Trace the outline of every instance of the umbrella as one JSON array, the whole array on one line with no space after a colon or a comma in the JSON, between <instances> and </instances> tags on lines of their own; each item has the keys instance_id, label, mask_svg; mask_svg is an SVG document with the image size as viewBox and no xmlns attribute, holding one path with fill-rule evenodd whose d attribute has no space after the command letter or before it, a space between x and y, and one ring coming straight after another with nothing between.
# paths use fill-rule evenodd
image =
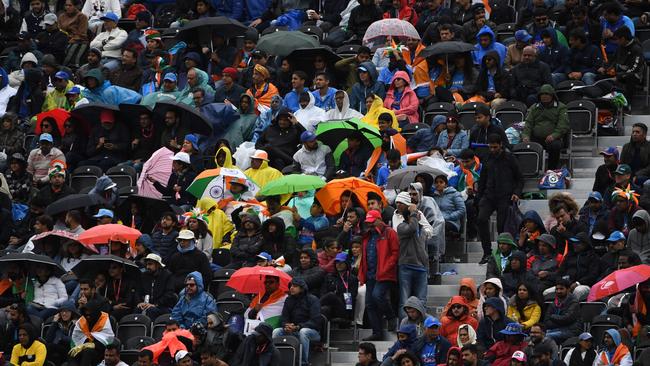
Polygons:
<instances>
[{"instance_id":1,"label":"umbrella","mask_svg":"<svg viewBox=\"0 0 650 366\"><path fill-rule=\"evenodd\" d=\"M52 110L45 112L40 113L36 115L36 121L37 121L34 132L38 136L41 132L41 122L46 118L50 118L54 120L58 129L60 135L63 136L65 135L65 131L64 124L66 120L70 118L70 113L62 108L57 108Z\"/></svg>"},{"instance_id":2,"label":"umbrella","mask_svg":"<svg viewBox=\"0 0 650 366\"><path fill-rule=\"evenodd\" d=\"M293 50L287 57L292 65L296 64L303 65L309 65L313 63L313 59L317 56L321 56L328 64L333 64L341 59L341 57L333 52L329 47L321 46L319 47L301 48Z\"/></svg>"},{"instance_id":3,"label":"umbrella","mask_svg":"<svg viewBox=\"0 0 650 366\"><path fill-rule=\"evenodd\" d=\"M162 183L166 185L172 172L172 158L174 155L173 151L163 147L153 153L151 157L144 163L140 176L137 183L138 191L138 195L155 198L162 198L162 194L154 187L152 182L146 178L151 178L155 181Z\"/></svg>"},{"instance_id":4,"label":"umbrella","mask_svg":"<svg viewBox=\"0 0 650 366\"><path fill-rule=\"evenodd\" d=\"M356 178L346 178L344 179L334 179L328 183L316 193L316 198L321 204L325 210L326 214L333 216L338 214L340 210L340 196L346 191L351 191L366 212L367 210L367 193L374 192L380 196L386 206L387 202L380 188L376 185L370 182Z\"/></svg>"},{"instance_id":5,"label":"umbrella","mask_svg":"<svg viewBox=\"0 0 650 366\"><path fill-rule=\"evenodd\" d=\"M115 241L128 242L133 248L135 245L135 241L142 235L140 231L120 224L108 224L104 225L100 225L90 228L79 235L77 240L83 244L93 245L98 244L107 244L111 241Z\"/></svg>"},{"instance_id":6,"label":"umbrella","mask_svg":"<svg viewBox=\"0 0 650 366\"><path fill-rule=\"evenodd\" d=\"M224 198L228 198L231 182L235 181L246 185L248 189L246 195L253 199L255 195L259 192L259 188L256 183L251 180L239 169L219 168L205 170L198 175L186 190L188 192L198 198L206 197L210 197L218 201ZM246 199L245 196L239 199Z\"/></svg>"},{"instance_id":7,"label":"umbrella","mask_svg":"<svg viewBox=\"0 0 650 366\"><path fill-rule=\"evenodd\" d=\"M133 194L124 199L117 209L116 212L118 217L122 218L122 222L126 222L132 220L131 215L131 204L134 203L139 207L139 212L143 219L142 226L138 228L141 232L151 232L154 227L164 212L173 212L177 214L182 214L184 211L176 206L170 204L166 201L161 199L143 196L137 194Z\"/></svg>"},{"instance_id":8,"label":"umbrella","mask_svg":"<svg viewBox=\"0 0 650 366\"><path fill-rule=\"evenodd\" d=\"M180 121L188 126L190 133L195 133L208 136L212 134L212 127L211 125L198 110L191 106L171 100L168 99L157 102L154 108L154 113L159 116L159 119L163 119L166 112L170 110L175 110L180 116Z\"/></svg>"},{"instance_id":9,"label":"umbrella","mask_svg":"<svg viewBox=\"0 0 650 366\"><path fill-rule=\"evenodd\" d=\"M474 50L474 46L468 43L457 41L447 41L443 42L439 42L426 47L425 49L420 52L419 56L425 58L438 55L446 55L450 54L459 53L469 52Z\"/></svg>"},{"instance_id":10,"label":"umbrella","mask_svg":"<svg viewBox=\"0 0 650 366\"><path fill-rule=\"evenodd\" d=\"M395 18L388 19L384 19L373 22L367 29L362 42L367 43L373 39L381 37L396 37L421 39L419 33L412 24L407 21Z\"/></svg>"},{"instance_id":11,"label":"umbrella","mask_svg":"<svg viewBox=\"0 0 650 366\"><path fill-rule=\"evenodd\" d=\"M11 253L4 256L0 257L0 263L8 263L12 262L16 263L20 263L39 264L49 266L52 271L52 275L58 277L63 276L66 272L64 268L59 264L49 257L42 255L35 254L31 253Z\"/></svg>"},{"instance_id":12,"label":"umbrella","mask_svg":"<svg viewBox=\"0 0 650 366\"><path fill-rule=\"evenodd\" d=\"M311 175L298 174L284 175L280 178L266 184L260 192L260 195L266 196L288 194L318 189L324 186L325 182L319 177Z\"/></svg>"},{"instance_id":13,"label":"umbrella","mask_svg":"<svg viewBox=\"0 0 650 366\"><path fill-rule=\"evenodd\" d=\"M393 171L389 176L387 182L387 189L399 189L401 190L406 188L415 181L415 176L421 173L429 174L434 180L436 176L447 175L438 169L433 168L423 165L419 165L415 166L410 166Z\"/></svg>"},{"instance_id":14,"label":"umbrella","mask_svg":"<svg viewBox=\"0 0 650 366\"><path fill-rule=\"evenodd\" d=\"M292 279L288 274L273 267L267 267L255 266L253 267L247 267L239 269L232 274L226 285L240 293L247 294L255 294L264 293L265 289L264 284L264 280L266 276L275 276L280 278L280 290L284 291L288 291L288 286Z\"/></svg>"},{"instance_id":15,"label":"umbrella","mask_svg":"<svg viewBox=\"0 0 650 366\"><path fill-rule=\"evenodd\" d=\"M60 199L54 202L47 206L46 210L46 214L52 216L72 210L84 208L100 204L98 196L94 195L84 194L71 194Z\"/></svg>"},{"instance_id":16,"label":"umbrella","mask_svg":"<svg viewBox=\"0 0 650 366\"><path fill-rule=\"evenodd\" d=\"M190 21L180 29L176 35L177 39L190 43L195 43L202 38L207 38L211 43L211 34L218 34L228 38L243 36L248 29L248 27L236 20L223 16L218 16L216 17L206 17Z\"/></svg>"},{"instance_id":17,"label":"umbrella","mask_svg":"<svg viewBox=\"0 0 650 366\"><path fill-rule=\"evenodd\" d=\"M266 53L280 57L284 57L288 55L297 48L313 48L319 46L319 42L313 37L302 32L290 31L279 31L262 36L257 44L256 48L266 52Z\"/></svg>"},{"instance_id":18,"label":"umbrella","mask_svg":"<svg viewBox=\"0 0 650 366\"><path fill-rule=\"evenodd\" d=\"M151 107L145 105L139 104L129 104L125 103L119 105L119 109L123 120L126 121L130 128L133 129L139 128L139 116L144 113L149 113L147 114L153 115L153 111ZM162 123L160 123L160 124L162 128Z\"/></svg>"},{"instance_id":19,"label":"umbrella","mask_svg":"<svg viewBox=\"0 0 650 366\"><path fill-rule=\"evenodd\" d=\"M322 122L317 125L316 133L319 140L329 147L333 152L336 165L338 166L341 154L347 149L347 137L356 132L362 136L373 149L382 145L382 140L379 130L375 127L363 122L356 118L343 120L335 120Z\"/></svg>"},{"instance_id":20,"label":"umbrella","mask_svg":"<svg viewBox=\"0 0 650 366\"><path fill-rule=\"evenodd\" d=\"M74 234L64 230L50 230L52 231L47 231L36 235L31 238L31 240L35 245L39 241L48 237L54 236L55 237L62 238L78 242L83 246L93 252L98 253L98 250L93 245L89 245L79 242L78 234Z\"/></svg>"},{"instance_id":21,"label":"umbrella","mask_svg":"<svg viewBox=\"0 0 650 366\"><path fill-rule=\"evenodd\" d=\"M83 259L72 268L72 272L79 278L88 277L89 274L94 274L100 272L107 272L108 269L111 263L116 263L121 264L124 266L127 276L137 281L140 277L141 272L138 266L133 261L113 255L93 255Z\"/></svg>"},{"instance_id":22,"label":"umbrella","mask_svg":"<svg viewBox=\"0 0 650 366\"><path fill-rule=\"evenodd\" d=\"M118 114L121 110L116 106L107 104L99 103L88 103L75 107L70 113L71 117L74 117L83 123L87 129L95 123L100 123L100 115L103 110L109 110L114 112L114 114ZM122 119L116 117L116 121Z\"/></svg>"},{"instance_id":23,"label":"umbrella","mask_svg":"<svg viewBox=\"0 0 650 366\"><path fill-rule=\"evenodd\" d=\"M605 297L613 295L644 281L650 279L650 265L644 264L622 269L613 272L592 286L587 299L588 302L596 301Z\"/></svg>"}]
</instances>

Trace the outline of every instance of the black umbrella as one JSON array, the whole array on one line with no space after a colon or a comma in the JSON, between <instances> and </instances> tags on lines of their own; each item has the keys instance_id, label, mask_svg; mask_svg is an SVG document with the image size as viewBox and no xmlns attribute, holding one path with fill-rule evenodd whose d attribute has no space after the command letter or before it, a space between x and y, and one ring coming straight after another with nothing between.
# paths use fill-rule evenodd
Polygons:
<instances>
[{"instance_id":1,"label":"black umbrella","mask_svg":"<svg viewBox=\"0 0 650 366\"><path fill-rule=\"evenodd\" d=\"M223 16L218 16L216 17L209 17L193 20L180 29L176 35L177 39L193 43L199 40L201 36L211 37L212 34L220 34L226 38L230 38L244 35L248 29L248 27L236 20Z\"/></svg>"},{"instance_id":2,"label":"black umbrella","mask_svg":"<svg viewBox=\"0 0 650 366\"><path fill-rule=\"evenodd\" d=\"M312 65L315 57L319 56L323 58L326 62L326 63L331 65L342 59L340 56L333 52L330 48L325 46L309 48L299 48L292 51L288 56L289 61L293 65Z\"/></svg>"},{"instance_id":3,"label":"black umbrella","mask_svg":"<svg viewBox=\"0 0 650 366\"><path fill-rule=\"evenodd\" d=\"M140 210L140 215L142 216L143 220L141 227L136 228L142 232L151 232L153 228L158 222L162 213L169 211L179 215L183 214L183 210L174 205L170 205L167 201L160 199L133 194L124 199L117 209L117 216L121 218L125 222L130 222L131 218L130 208L132 203L137 204Z\"/></svg>"},{"instance_id":4,"label":"black umbrella","mask_svg":"<svg viewBox=\"0 0 650 366\"><path fill-rule=\"evenodd\" d=\"M70 112L71 116L83 123L86 129L90 130L95 123L100 123L100 115L103 110L109 110L114 112L115 117L115 121L120 120L120 109L116 106L107 104L99 103L88 103L76 107Z\"/></svg>"},{"instance_id":5,"label":"black umbrella","mask_svg":"<svg viewBox=\"0 0 650 366\"><path fill-rule=\"evenodd\" d=\"M71 194L56 201L47 206L46 210L46 214L52 216L72 210L94 206L100 204L99 199L96 195L80 194Z\"/></svg>"},{"instance_id":6,"label":"black umbrella","mask_svg":"<svg viewBox=\"0 0 650 366\"><path fill-rule=\"evenodd\" d=\"M469 52L474 50L474 46L468 43L457 41L445 41L443 42L439 42L426 47L419 55L425 58L438 55L446 55L450 54L459 53Z\"/></svg>"},{"instance_id":7,"label":"black umbrella","mask_svg":"<svg viewBox=\"0 0 650 366\"><path fill-rule=\"evenodd\" d=\"M106 273L111 263L115 263L122 264L124 267L126 275L135 280L139 280L141 272L137 265L132 261L113 255L92 255L83 259L76 265L72 268L72 272L79 278L85 278L100 272Z\"/></svg>"},{"instance_id":8,"label":"black umbrella","mask_svg":"<svg viewBox=\"0 0 650 366\"><path fill-rule=\"evenodd\" d=\"M170 100L164 100L156 103L154 110L159 119L164 119L164 116L167 111L172 110L176 111L180 116L181 123L186 125L189 127L190 133L197 133L202 135L209 136L212 134L212 126L197 109L189 105Z\"/></svg>"},{"instance_id":9,"label":"black umbrella","mask_svg":"<svg viewBox=\"0 0 650 366\"><path fill-rule=\"evenodd\" d=\"M27 263L30 265L39 264L48 266L52 271L52 275L58 277L63 276L66 272L64 268L59 264L49 257L42 255L35 254L31 253L11 253L4 256L0 257L0 263Z\"/></svg>"}]
</instances>

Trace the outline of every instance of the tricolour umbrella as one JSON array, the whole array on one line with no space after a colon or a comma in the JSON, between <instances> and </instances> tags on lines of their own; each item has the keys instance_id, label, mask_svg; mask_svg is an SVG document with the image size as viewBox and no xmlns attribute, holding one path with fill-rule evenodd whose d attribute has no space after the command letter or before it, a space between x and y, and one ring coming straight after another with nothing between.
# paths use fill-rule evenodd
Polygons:
<instances>
[{"instance_id":1,"label":"tricolour umbrella","mask_svg":"<svg viewBox=\"0 0 650 366\"><path fill-rule=\"evenodd\" d=\"M373 22L367 29L362 42L367 43L372 40L381 37L395 37L421 39L419 34L413 25L407 21L395 18L391 18L387 19L384 19Z\"/></svg>"},{"instance_id":2,"label":"tricolour umbrella","mask_svg":"<svg viewBox=\"0 0 650 366\"><path fill-rule=\"evenodd\" d=\"M153 153L151 157L144 163L140 176L137 183L138 191L138 195L155 198L162 198L162 194L155 188L151 180L159 182L166 186L172 171L172 157L174 156L174 152L166 147L162 147Z\"/></svg>"},{"instance_id":3,"label":"tricolour umbrella","mask_svg":"<svg viewBox=\"0 0 650 366\"><path fill-rule=\"evenodd\" d=\"M330 147L333 152L334 159L337 166L341 155L348 147L347 138L352 134L360 135L365 142L361 144L367 144L370 150L382 145L382 140L379 130L375 127L363 122L356 118L342 120L334 120L322 122L317 125L316 133L319 141Z\"/></svg>"},{"instance_id":4,"label":"tricolour umbrella","mask_svg":"<svg viewBox=\"0 0 650 366\"><path fill-rule=\"evenodd\" d=\"M72 210L94 206L100 204L98 197L96 195L80 194L71 194L60 199L54 202L47 206L46 210L46 214L52 216Z\"/></svg>"},{"instance_id":5,"label":"tricolour umbrella","mask_svg":"<svg viewBox=\"0 0 650 366\"><path fill-rule=\"evenodd\" d=\"M196 133L201 135L210 136L212 133L212 127L211 125L198 110L191 106L171 100L164 100L157 102L154 108L154 112L159 119L163 119L166 112L173 109L180 117L180 123L188 127L190 133Z\"/></svg>"},{"instance_id":6,"label":"tricolour umbrella","mask_svg":"<svg viewBox=\"0 0 650 366\"><path fill-rule=\"evenodd\" d=\"M229 287L240 293L247 294L257 294L265 292L264 279L268 276L272 276L279 277L280 281L280 290L284 291L288 291L288 286L292 279L290 275L273 267L267 267L256 266L252 267L244 267L234 272L226 284Z\"/></svg>"},{"instance_id":7,"label":"tricolour umbrella","mask_svg":"<svg viewBox=\"0 0 650 366\"><path fill-rule=\"evenodd\" d=\"M141 272L138 266L133 261L113 255L92 255L83 259L72 268L72 272L79 278L87 277L91 274L95 274L101 272L106 273L111 263L115 263L123 265L127 276L136 281L139 280Z\"/></svg>"},{"instance_id":8,"label":"tricolour umbrella","mask_svg":"<svg viewBox=\"0 0 650 366\"><path fill-rule=\"evenodd\" d=\"M259 40L256 46L257 49L264 51L268 54L277 56L282 58L287 56L294 50L300 48L313 48L319 46L319 42L313 37L304 33L295 31L278 31L262 36Z\"/></svg>"},{"instance_id":9,"label":"tricolour umbrella","mask_svg":"<svg viewBox=\"0 0 650 366\"><path fill-rule=\"evenodd\" d=\"M142 235L140 231L120 224L108 224L104 225L98 225L85 231L79 235L78 241L84 244L92 245L101 244L107 244L111 241L118 241L130 244L132 248L134 248L136 240Z\"/></svg>"},{"instance_id":10,"label":"tricolour umbrella","mask_svg":"<svg viewBox=\"0 0 650 366\"><path fill-rule=\"evenodd\" d=\"M650 265L644 264L622 269L613 272L592 286L588 296L587 301L596 301L605 297L613 295L622 291L639 283L646 281L650 278Z\"/></svg>"},{"instance_id":11,"label":"tricolour umbrella","mask_svg":"<svg viewBox=\"0 0 650 366\"><path fill-rule=\"evenodd\" d=\"M83 246L89 250L93 252L98 253L98 251L95 246L86 244L79 242L79 235L63 230L50 230L52 231L47 231L36 235L31 238L31 241L36 245L39 241L49 237L56 237L74 241L78 242Z\"/></svg>"},{"instance_id":12,"label":"tricolour umbrella","mask_svg":"<svg viewBox=\"0 0 650 366\"><path fill-rule=\"evenodd\" d=\"M0 263L24 263L29 265L33 265L38 264L48 266L52 271L52 275L58 277L63 276L66 272L64 268L59 264L49 257L42 255L35 254L31 253L11 253L4 256L0 257Z\"/></svg>"},{"instance_id":13,"label":"tricolour umbrella","mask_svg":"<svg viewBox=\"0 0 650 366\"><path fill-rule=\"evenodd\" d=\"M228 38L243 36L248 29L248 27L236 20L223 16L218 16L216 17L206 17L190 21L181 28L176 35L176 38L183 41L195 43L198 42L211 42L211 38L212 34L218 34Z\"/></svg>"},{"instance_id":14,"label":"tricolour umbrella","mask_svg":"<svg viewBox=\"0 0 650 366\"><path fill-rule=\"evenodd\" d=\"M474 50L474 46L468 43L457 41L446 41L444 42L438 42L426 47L425 49L420 52L419 56L425 58L438 55L447 55L451 54L469 52Z\"/></svg>"},{"instance_id":15,"label":"tricolour umbrella","mask_svg":"<svg viewBox=\"0 0 650 366\"><path fill-rule=\"evenodd\" d=\"M311 175L299 174L292 174L290 175L286 175L266 184L260 192L260 195L267 196L289 194L318 189L324 186L325 182L319 177Z\"/></svg>"},{"instance_id":16,"label":"tricolour umbrella","mask_svg":"<svg viewBox=\"0 0 650 366\"><path fill-rule=\"evenodd\" d=\"M54 120L59 132L61 136L65 136L65 131L64 124L66 120L70 118L70 113L65 110L60 108L56 108L45 112L42 112L36 115L36 119L35 134L38 136L41 132L41 123L44 119L49 118Z\"/></svg>"},{"instance_id":17,"label":"tricolour umbrella","mask_svg":"<svg viewBox=\"0 0 650 366\"><path fill-rule=\"evenodd\" d=\"M210 197L218 201L225 198L233 198L229 192L231 183L234 182L245 185L248 189L243 199L250 196L252 200L259 191L259 186L238 169L220 168L205 170L198 175L186 190L188 192L198 198Z\"/></svg>"},{"instance_id":18,"label":"tricolour umbrella","mask_svg":"<svg viewBox=\"0 0 650 366\"><path fill-rule=\"evenodd\" d=\"M333 216L340 213L340 197L345 191L349 191L353 194L366 212L367 210L367 195L371 192L375 193L381 197L384 205L388 205L381 189L376 185L370 182L357 178L345 178L343 179L335 179L329 182L317 192L315 197L321 204L324 209L326 214Z\"/></svg>"},{"instance_id":19,"label":"tricolour umbrella","mask_svg":"<svg viewBox=\"0 0 650 366\"><path fill-rule=\"evenodd\" d=\"M179 207L172 205L167 201L161 199L143 196L136 194L132 194L122 201L116 211L117 217L121 218L123 222L131 222L131 204L137 204L139 211L139 213L143 220L142 224L138 229L142 232L151 232L155 225L158 223L161 216L164 212L173 212L177 214L181 214L184 212Z\"/></svg>"},{"instance_id":20,"label":"tricolour umbrella","mask_svg":"<svg viewBox=\"0 0 650 366\"><path fill-rule=\"evenodd\" d=\"M418 165L416 166L409 166L404 168L398 169L389 174L386 187L389 189L400 189L402 190L406 188L415 181L415 176L421 173L428 174L434 179L440 175L447 175L438 169L433 168L423 165Z\"/></svg>"}]
</instances>

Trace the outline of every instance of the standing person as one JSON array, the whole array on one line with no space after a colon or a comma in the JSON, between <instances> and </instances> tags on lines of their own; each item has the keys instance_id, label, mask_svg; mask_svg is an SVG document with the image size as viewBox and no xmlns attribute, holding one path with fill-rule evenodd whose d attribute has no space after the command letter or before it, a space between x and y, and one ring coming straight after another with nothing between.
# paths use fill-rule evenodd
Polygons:
<instances>
[{"instance_id":1,"label":"standing person","mask_svg":"<svg viewBox=\"0 0 650 366\"><path fill-rule=\"evenodd\" d=\"M597 355L596 351L593 346L593 336L588 332L584 332L578 337L579 341L577 346L569 350L564 358L564 363L568 366L591 366L593 365Z\"/></svg>"}]
</instances>

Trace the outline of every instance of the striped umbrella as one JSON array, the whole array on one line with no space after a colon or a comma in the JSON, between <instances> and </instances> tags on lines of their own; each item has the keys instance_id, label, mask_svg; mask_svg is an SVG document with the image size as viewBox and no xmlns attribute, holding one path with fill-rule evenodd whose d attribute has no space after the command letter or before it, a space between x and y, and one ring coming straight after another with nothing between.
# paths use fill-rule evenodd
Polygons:
<instances>
[{"instance_id":1,"label":"striped umbrella","mask_svg":"<svg viewBox=\"0 0 650 366\"><path fill-rule=\"evenodd\" d=\"M227 198L233 198L230 189L232 183L239 183L246 186L247 190L239 200L246 200L249 195L252 200L260 189L258 185L248 177L239 169L222 168L210 169L201 172L194 180L187 189L188 192L198 198L209 197L218 201Z\"/></svg>"}]
</instances>

